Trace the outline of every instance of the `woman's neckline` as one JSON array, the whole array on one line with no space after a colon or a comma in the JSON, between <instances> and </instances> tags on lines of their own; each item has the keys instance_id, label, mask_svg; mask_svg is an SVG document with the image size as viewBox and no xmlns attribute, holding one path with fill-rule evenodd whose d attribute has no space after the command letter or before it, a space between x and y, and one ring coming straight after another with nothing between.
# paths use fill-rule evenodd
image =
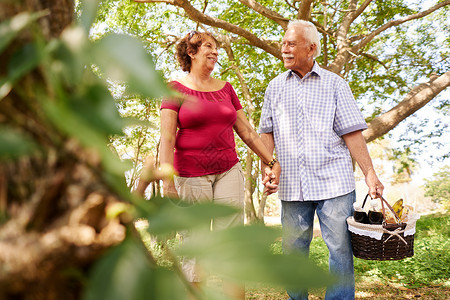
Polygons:
<instances>
[{"instance_id":1,"label":"woman's neckline","mask_svg":"<svg viewBox=\"0 0 450 300\"><path fill-rule=\"evenodd\" d=\"M206 93L217 92L222 90L226 87L227 83L228 82L224 82L224 84L222 88L216 90L204 91L193 89L178 81L179 80L174 80L174 82L175 82L179 85L180 85L184 88L192 91Z\"/></svg>"}]
</instances>

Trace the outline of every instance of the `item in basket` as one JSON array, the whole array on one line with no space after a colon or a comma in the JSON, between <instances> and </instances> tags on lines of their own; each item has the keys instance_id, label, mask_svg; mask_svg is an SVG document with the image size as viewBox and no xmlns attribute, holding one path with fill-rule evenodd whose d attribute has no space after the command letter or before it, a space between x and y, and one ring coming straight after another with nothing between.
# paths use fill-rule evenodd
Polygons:
<instances>
[{"instance_id":1,"label":"item in basket","mask_svg":"<svg viewBox=\"0 0 450 300\"><path fill-rule=\"evenodd\" d=\"M378 225L382 224L384 219L383 214L378 208L378 200L376 199L371 199L370 203L371 207L368 213L368 217L370 225L371 224L378 224Z\"/></svg>"},{"instance_id":2,"label":"item in basket","mask_svg":"<svg viewBox=\"0 0 450 300\"><path fill-rule=\"evenodd\" d=\"M388 224L395 224L399 223L396 221L398 220L390 210L386 210L385 215L385 222Z\"/></svg>"},{"instance_id":3,"label":"item in basket","mask_svg":"<svg viewBox=\"0 0 450 300\"><path fill-rule=\"evenodd\" d=\"M355 202L356 203L353 203L354 212L353 216L355 221L361 223L368 224L369 222L368 215L359 203Z\"/></svg>"},{"instance_id":4,"label":"item in basket","mask_svg":"<svg viewBox=\"0 0 450 300\"><path fill-rule=\"evenodd\" d=\"M401 218L401 222L407 222L409 218L407 217L413 213L414 209L413 207L409 205L405 205L403 209L403 213Z\"/></svg>"},{"instance_id":5,"label":"item in basket","mask_svg":"<svg viewBox=\"0 0 450 300\"><path fill-rule=\"evenodd\" d=\"M401 218L402 216L403 211L404 207L403 204L403 200L402 198L398 200L397 200L392 207L395 212L396 214L397 212L398 217Z\"/></svg>"}]
</instances>

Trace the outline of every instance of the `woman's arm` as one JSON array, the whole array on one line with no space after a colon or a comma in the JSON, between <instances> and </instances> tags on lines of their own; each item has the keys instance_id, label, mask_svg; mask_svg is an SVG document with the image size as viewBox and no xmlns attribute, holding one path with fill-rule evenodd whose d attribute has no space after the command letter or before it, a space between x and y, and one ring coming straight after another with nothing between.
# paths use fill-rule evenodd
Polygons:
<instances>
[{"instance_id":1,"label":"woman's arm","mask_svg":"<svg viewBox=\"0 0 450 300\"><path fill-rule=\"evenodd\" d=\"M259 156L262 162L266 166L264 169L265 174L263 174L264 180L268 181L271 180L273 185L278 185L279 177L281 170L279 163L275 163L271 170L268 166L269 162L273 161L273 147L271 152L270 152L259 136L250 124L247 119L242 109L237 111L237 119L235 124L234 129L239 136L248 147Z\"/></svg>"},{"instance_id":2,"label":"woman's arm","mask_svg":"<svg viewBox=\"0 0 450 300\"><path fill-rule=\"evenodd\" d=\"M169 109L161 109L161 132L160 155L160 166L167 164L173 166L174 162L174 151L176 135L178 115L176 111ZM163 179L163 190L164 196L174 197L178 197L175 187L174 183L173 178L168 179Z\"/></svg>"},{"instance_id":3,"label":"woman's arm","mask_svg":"<svg viewBox=\"0 0 450 300\"><path fill-rule=\"evenodd\" d=\"M271 132L269 133L262 133L261 135L261 139L264 144L270 153L273 153L275 148L273 133ZM269 194L269 195L278 191L278 186L279 180L278 180L276 185L272 184L272 182L268 181L263 175L263 183L265 186L265 193ZM275 170L276 176L278 178L280 178L281 172L281 168L278 168L280 169ZM261 169L264 169L268 167L262 160L261 163Z\"/></svg>"},{"instance_id":4,"label":"woman's arm","mask_svg":"<svg viewBox=\"0 0 450 300\"><path fill-rule=\"evenodd\" d=\"M249 123L242 109L237 111L237 119L235 124L234 129L239 136L247 146L260 157L263 162L267 164L273 160L273 157L261 140L259 136Z\"/></svg>"}]
</instances>

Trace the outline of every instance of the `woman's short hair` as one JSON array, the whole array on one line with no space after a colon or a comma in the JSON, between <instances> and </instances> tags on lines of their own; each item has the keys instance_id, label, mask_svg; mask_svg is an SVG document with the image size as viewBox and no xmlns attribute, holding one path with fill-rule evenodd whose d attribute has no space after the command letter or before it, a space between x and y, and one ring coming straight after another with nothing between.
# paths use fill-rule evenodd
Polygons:
<instances>
[{"instance_id":1,"label":"woman's short hair","mask_svg":"<svg viewBox=\"0 0 450 300\"><path fill-rule=\"evenodd\" d=\"M194 55L197 53L199 48L202 44L208 37L213 39L216 44L218 43L214 36L208 32L204 32L192 31L189 33L179 41L176 47L176 56L179 63L183 71L190 72L191 67L192 63L191 58L188 54Z\"/></svg>"},{"instance_id":2,"label":"woman's short hair","mask_svg":"<svg viewBox=\"0 0 450 300\"><path fill-rule=\"evenodd\" d=\"M308 21L302 20L291 20L288 24L287 30L293 27L297 27L301 30L303 30L304 36L311 44L315 44L316 45L316 49L313 56L315 58L319 56L321 52L321 46L319 34L317 29L315 25L312 23Z\"/></svg>"}]
</instances>

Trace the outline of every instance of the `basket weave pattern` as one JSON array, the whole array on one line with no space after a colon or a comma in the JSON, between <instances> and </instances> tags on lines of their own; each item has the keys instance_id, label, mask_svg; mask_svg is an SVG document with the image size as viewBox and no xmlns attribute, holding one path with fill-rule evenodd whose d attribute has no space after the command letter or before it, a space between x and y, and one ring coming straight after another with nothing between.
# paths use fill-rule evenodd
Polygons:
<instances>
[{"instance_id":1,"label":"basket weave pattern","mask_svg":"<svg viewBox=\"0 0 450 300\"><path fill-rule=\"evenodd\" d=\"M390 260L398 260L414 256L414 234L405 236L405 230L410 224L401 223L397 225L392 225L388 228L384 227L381 225L376 225L362 224L365 230L380 231L380 230L384 231L380 240L364 235L362 235L351 232L351 238L353 253L355 257L367 260L377 260L381 261ZM349 225L356 226L361 223L355 222L351 216L347 221ZM415 223L410 225L415 226Z\"/></svg>"}]
</instances>

